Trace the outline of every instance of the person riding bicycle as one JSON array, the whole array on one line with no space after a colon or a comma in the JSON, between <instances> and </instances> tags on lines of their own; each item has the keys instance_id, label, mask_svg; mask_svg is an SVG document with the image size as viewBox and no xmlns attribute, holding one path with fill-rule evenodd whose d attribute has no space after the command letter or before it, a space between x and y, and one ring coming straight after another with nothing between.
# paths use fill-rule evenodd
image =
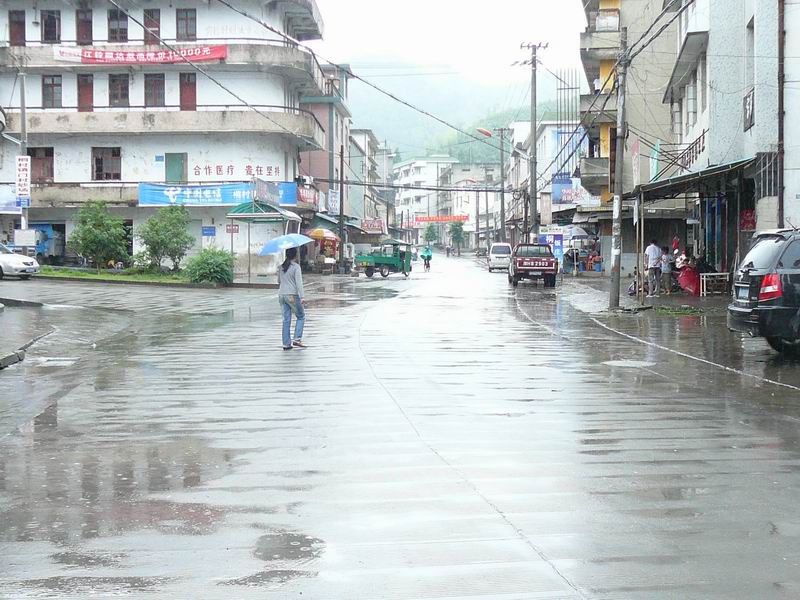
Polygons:
<instances>
[{"instance_id":1,"label":"person riding bicycle","mask_svg":"<svg viewBox=\"0 0 800 600\"><path fill-rule=\"evenodd\" d=\"M432 257L432 248L427 245L420 255L423 260L424 264L425 271L430 271L430 265Z\"/></svg>"}]
</instances>

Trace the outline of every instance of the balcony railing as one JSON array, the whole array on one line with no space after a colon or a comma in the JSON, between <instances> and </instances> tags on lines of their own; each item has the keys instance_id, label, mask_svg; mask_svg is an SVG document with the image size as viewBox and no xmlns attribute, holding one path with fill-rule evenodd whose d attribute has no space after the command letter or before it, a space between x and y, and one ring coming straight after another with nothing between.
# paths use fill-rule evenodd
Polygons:
<instances>
[{"instance_id":1,"label":"balcony railing","mask_svg":"<svg viewBox=\"0 0 800 600\"><path fill-rule=\"evenodd\" d=\"M205 45L224 45L228 47L228 56L222 64L218 61L200 63L204 65L224 64L227 69L234 68L238 64L256 63L270 66L293 68L310 73L318 92L322 92L325 79L321 65L313 52L281 39L244 37L208 37L189 41L170 39L164 39L168 44L181 48ZM84 50L94 48L122 53L164 51L164 47L157 45L147 45L142 38L125 43L105 40L96 40L88 45L78 45L75 40L64 41L55 44L32 42L24 46L11 46L6 43L0 43L0 71L16 70L20 60L24 57L26 67L31 70L59 67L92 71L103 71L116 65L107 63L90 63L74 62L56 59L53 48L62 47L79 48ZM181 61L172 63L151 62L124 66L140 66L172 68L186 66L187 63Z\"/></svg>"},{"instance_id":2,"label":"balcony railing","mask_svg":"<svg viewBox=\"0 0 800 600\"><path fill-rule=\"evenodd\" d=\"M28 133L32 135L59 133L88 134L113 133L121 131L137 133L189 134L193 133L246 131L253 132L291 134L304 139L313 145L324 146L324 129L312 112L301 108L276 105L229 105L223 104L197 105L195 110L183 110L181 105L170 105L160 106L131 105L126 107L98 106L87 107L69 106L54 108L35 106L27 106ZM6 108L8 117L7 130L17 134L20 130L20 116L19 107Z\"/></svg>"}]
</instances>

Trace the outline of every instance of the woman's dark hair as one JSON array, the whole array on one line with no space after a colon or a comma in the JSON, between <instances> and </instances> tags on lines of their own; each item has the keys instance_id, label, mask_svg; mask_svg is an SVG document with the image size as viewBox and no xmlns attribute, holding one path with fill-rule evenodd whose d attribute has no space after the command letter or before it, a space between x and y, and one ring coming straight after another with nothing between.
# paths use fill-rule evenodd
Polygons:
<instances>
[{"instance_id":1,"label":"woman's dark hair","mask_svg":"<svg viewBox=\"0 0 800 600\"><path fill-rule=\"evenodd\" d=\"M292 262L297 256L297 248L289 248L286 252L286 256L284 261L282 264L282 269L284 273L288 271L288 269Z\"/></svg>"}]
</instances>

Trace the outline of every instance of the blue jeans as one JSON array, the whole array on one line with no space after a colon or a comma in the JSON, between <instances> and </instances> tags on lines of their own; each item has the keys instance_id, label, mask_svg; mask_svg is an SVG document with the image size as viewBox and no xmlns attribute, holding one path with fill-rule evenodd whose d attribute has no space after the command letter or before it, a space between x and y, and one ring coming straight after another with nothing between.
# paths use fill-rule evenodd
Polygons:
<instances>
[{"instance_id":1,"label":"blue jeans","mask_svg":"<svg viewBox=\"0 0 800 600\"><path fill-rule=\"evenodd\" d=\"M296 318L296 322L294 334L294 340L298 341L302 339L305 319L305 312L298 296L294 295L279 295L279 302L282 309L283 317L282 338L283 346L288 348L292 345L291 330L291 323L292 313Z\"/></svg>"}]
</instances>

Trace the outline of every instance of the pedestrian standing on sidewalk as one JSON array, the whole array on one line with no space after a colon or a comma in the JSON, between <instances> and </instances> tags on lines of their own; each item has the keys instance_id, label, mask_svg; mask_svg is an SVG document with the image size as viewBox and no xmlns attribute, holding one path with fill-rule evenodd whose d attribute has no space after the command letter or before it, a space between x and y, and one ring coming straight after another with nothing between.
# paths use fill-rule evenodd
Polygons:
<instances>
[{"instance_id":1,"label":"pedestrian standing on sidewalk","mask_svg":"<svg viewBox=\"0 0 800 600\"><path fill-rule=\"evenodd\" d=\"M674 261L674 257L670 252L668 247L664 246L662 249L661 266L661 287L664 291L666 295L670 295L672 287L672 264Z\"/></svg>"},{"instance_id":2,"label":"pedestrian standing on sidewalk","mask_svg":"<svg viewBox=\"0 0 800 600\"><path fill-rule=\"evenodd\" d=\"M649 246L645 249L645 256L647 264L648 279L649 287L647 297L658 297L660 290L660 282L661 270L660 270L662 251L655 239L652 239Z\"/></svg>"},{"instance_id":3,"label":"pedestrian standing on sidewalk","mask_svg":"<svg viewBox=\"0 0 800 600\"><path fill-rule=\"evenodd\" d=\"M304 303L305 304L302 274L299 264L297 263L298 253L296 248L291 248L286 251L286 257L279 270L279 302L281 306L283 315L282 340L284 350L290 350L294 347L299 348L305 347L302 341L305 317ZM296 318L296 322L293 341L291 337L291 320L293 313Z\"/></svg>"}]
</instances>

